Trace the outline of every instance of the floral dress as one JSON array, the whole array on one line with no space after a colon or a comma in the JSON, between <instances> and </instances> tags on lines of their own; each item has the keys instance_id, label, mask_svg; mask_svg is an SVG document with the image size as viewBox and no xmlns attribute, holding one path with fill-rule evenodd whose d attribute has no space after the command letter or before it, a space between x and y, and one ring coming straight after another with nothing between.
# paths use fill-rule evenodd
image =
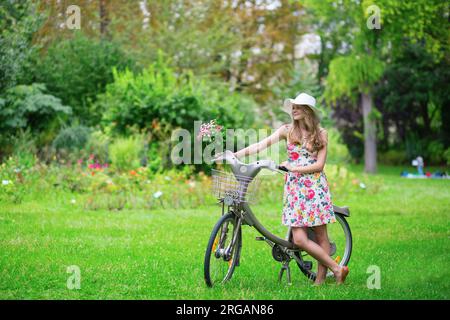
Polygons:
<instances>
[{"instance_id":1,"label":"floral dress","mask_svg":"<svg viewBox=\"0 0 450 320\"><path fill-rule=\"evenodd\" d=\"M325 173L322 171L311 173L303 173L287 172L285 176L285 181L283 201L282 223L287 226L300 227L312 227L336 222L327 179ZM312 153L307 150L304 142L302 145L288 143L287 147L288 157L288 161L291 166L307 166L313 164L317 161L317 153Z\"/></svg>"}]
</instances>

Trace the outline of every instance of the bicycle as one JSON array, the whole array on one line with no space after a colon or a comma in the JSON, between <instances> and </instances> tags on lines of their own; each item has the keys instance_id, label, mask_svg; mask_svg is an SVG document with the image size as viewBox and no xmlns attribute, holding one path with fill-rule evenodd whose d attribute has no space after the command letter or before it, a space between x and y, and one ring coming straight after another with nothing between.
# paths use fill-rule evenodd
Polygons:
<instances>
[{"instance_id":1,"label":"bicycle","mask_svg":"<svg viewBox=\"0 0 450 320\"><path fill-rule=\"evenodd\" d=\"M204 278L207 286L211 287L217 283L225 283L231 279L236 267L240 265L240 260L242 245L242 226L247 225L256 229L263 236L255 237L259 241L265 241L272 249L272 255L274 259L282 264L277 281L281 282L285 271L288 284L292 284L289 264L293 259L303 274L313 281L317 278L313 259L309 260L308 255L295 245L292 240L291 226L288 230L285 239L280 238L267 230L255 216L249 205L249 199L256 190L255 178L262 169L267 169L281 173L289 171L284 167L277 165L273 160L260 160L247 164L238 160L231 151L227 151L215 157L213 161L225 160L231 166L231 173L217 170L213 170L213 190L218 200L218 204L222 206L222 214L212 230L205 253L204 266ZM352 250L352 234L346 218L350 216L350 212L347 206L341 207L334 205L333 209L338 223L328 224L328 234L330 241L330 255L341 266L348 265ZM315 241L314 232L308 227L308 238ZM326 278L335 276L329 270Z\"/></svg>"}]
</instances>

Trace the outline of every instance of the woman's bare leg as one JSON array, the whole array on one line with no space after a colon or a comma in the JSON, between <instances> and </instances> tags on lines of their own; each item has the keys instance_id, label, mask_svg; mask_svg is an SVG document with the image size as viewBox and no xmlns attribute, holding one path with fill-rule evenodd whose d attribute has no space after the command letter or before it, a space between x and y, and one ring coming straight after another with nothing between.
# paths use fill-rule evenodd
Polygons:
<instances>
[{"instance_id":1,"label":"woman's bare leg","mask_svg":"<svg viewBox=\"0 0 450 320\"><path fill-rule=\"evenodd\" d=\"M313 227L313 229L317 242L322 249L326 252L330 253L330 245L327 232L327 228L326 224L321 226ZM315 284L320 284L324 282L325 280L328 268L326 266L319 262L318 265L318 269L316 277Z\"/></svg>"},{"instance_id":2,"label":"woman's bare leg","mask_svg":"<svg viewBox=\"0 0 450 320\"><path fill-rule=\"evenodd\" d=\"M319 245L309 239L308 240L307 232L305 228L297 227L292 227L293 240L296 245L300 248L305 251L313 257L320 263L331 270L334 274L337 282L339 284L343 283L348 273L348 267L341 267L329 256L329 252L325 252Z\"/></svg>"}]
</instances>

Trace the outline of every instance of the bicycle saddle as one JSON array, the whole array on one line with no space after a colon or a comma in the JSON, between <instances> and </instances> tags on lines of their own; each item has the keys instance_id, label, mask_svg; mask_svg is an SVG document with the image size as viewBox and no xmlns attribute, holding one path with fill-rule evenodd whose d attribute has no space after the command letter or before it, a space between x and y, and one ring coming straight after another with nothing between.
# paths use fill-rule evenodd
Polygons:
<instances>
[{"instance_id":1,"label":"bicycle saddle","mask_svg":"<svg viewBox=\"0 0 450 320\"><path fill-rule=\"evenodd\" d=\"M348 206L344 206L340 207L335 205L333 205L333 209L335 213L336 212L348 217L350 216L350 212Z\"/></svg>"}]
</instances>

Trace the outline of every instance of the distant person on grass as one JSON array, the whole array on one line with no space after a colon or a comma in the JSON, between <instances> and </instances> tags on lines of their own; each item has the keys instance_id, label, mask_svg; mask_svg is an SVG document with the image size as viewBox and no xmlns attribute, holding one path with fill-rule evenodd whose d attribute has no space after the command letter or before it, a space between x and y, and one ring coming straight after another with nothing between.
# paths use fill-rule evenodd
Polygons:
<instances>
[{"instance_id":1,"label":"distant person on grass","mask_svg":"<svg viewBox=\"0 0 450 320\"><path fill-rule=\"evenodd\" d=\"M281 126L270 136L235 153L237 158L257 153L282 139L286 139L288 160L281 164L290 171L286 173L283 200L282 224L292 227L293 241L297 246L318 260L318 270L315 284L320 286L325 280L328 268L334 273L337 283L342 284L349 272L348 266L341 267L329 256L330 248L327 231L327 224L336 222L327 179L323 170L326 159L328 138L326 129L320 127L319 112L315 105L315 98L302 92L294 99L286 99L283 106L283 110L291 115L292 122ZM308 238L306 228L312 228L317 239L317 243Z\"/></svg>"}]
</instances>

